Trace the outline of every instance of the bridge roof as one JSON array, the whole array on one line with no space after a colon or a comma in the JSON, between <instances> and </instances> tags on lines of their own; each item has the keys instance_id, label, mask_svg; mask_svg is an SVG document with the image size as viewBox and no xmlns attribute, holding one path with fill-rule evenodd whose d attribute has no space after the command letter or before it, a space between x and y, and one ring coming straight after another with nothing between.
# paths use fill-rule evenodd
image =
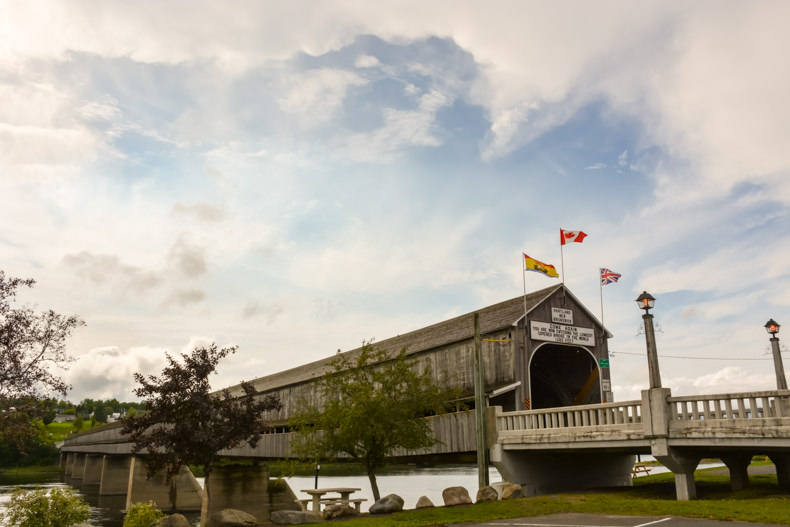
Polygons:
<instances>
[{"instance_id":1,"label":"bridge roof","mask_svg":"<svg viewBox=\"0 0 790 527\"><path fill-rule=\"evenodd\" d=\"M525 298L527 314L564 285L558 284L551 287L543 289L489 306L475 311L407 333L376 342L375 347L396 353L405 347L409 355L418 353L456 342L474 338L472 316L475 312L479 314L480 332L484 334L507 328L516 324L525 314ZM283 387L308 381L322 376L331 370L330 364L336 356L333 356L251 381L258 392L265 392ZM361 352L361 347L345 352L352 356ZM229 388L232 393L240 392L240 387L236 385Z\"/></svg>"}]
</instances>

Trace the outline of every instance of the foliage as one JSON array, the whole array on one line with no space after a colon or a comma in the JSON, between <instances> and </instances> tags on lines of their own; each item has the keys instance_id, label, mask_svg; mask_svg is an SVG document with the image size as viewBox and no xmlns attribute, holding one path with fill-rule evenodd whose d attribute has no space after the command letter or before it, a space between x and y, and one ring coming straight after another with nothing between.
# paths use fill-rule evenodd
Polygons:
<instances>
[{"instance_id":1,"label":"foliage","mask_svg":"<svg viewBox=\"0 0 790 527\"><path fill-rule=\"evenodd\" d=\"M77 317L60 315L51 310L38 313L28 306L13 307L18 287L32 287L36 281L30 279L6 278L4 271L0 271L0 398L27 396L41 398L44 392L57 392L65 395L69 386L49 369L53 366L65 369L74 359L66 353L65 342L74 329L85 324Z\"/></svg>"},{"instance_id":2,"label":"foliage","mask_svg":"<svg viewBox=\"0 0 790 527\"><path fill-rule=\"evenodd\" d=\"M7 277L0 269L0 422L0 446L11 449L11 445L22 453L36 432L30 425L42 414L38 401L51 392L66 394L69 387L52 369L64 369L74 360L66 351L66 340L74 329L84 324L77 316L64 316L50 310L39 313L29 306L15 307L17 291L20 287L33 287L35 280Z\"/></svg>"},{"instance_id":3,"label":"foliage","mask_svg":"<svg viewBox=\"0 0 790 527\"><path fill-rule=\"evenodd\" d=\"M362 464L369 478L374 498L378 500L380 495L376 480L376 472L386 465L389 457L395 449L402 448L409 450L429 447L437 442L424 416L444 412L459 393L446 382L435 382L429 364L421 369L418 363L409 359L405 349L393 356L366 341L357 355L338 354L331 363L331 372L318 381L321 403L316 403L302 398L299 402L299 409L291 420L297 434L297 440L292 443L297 454L304 458L325 459L349 458Z\"/></svg>"},{"instance_id":4,"label":"foliage","mask_svg":"<svg viewBox=\"0 0 790 527\"><path fill-rule=\"evenodd\" d=\"M270 429L262 417L264 412L280 409L280 401L274 396L257 397L253 385L244 381L240 386L241 392L232 394L227 389L213 394L210 389L209 376L214 373L220 360L236 350L235 346L218 349L215 343L208 347L196 347L190 355L181 354L181 363L166 353L167 364L160 377L138 373L133 377L141 385L133 392L143 399L147 410L123 419L123 433L130 434L134 453L147 449L148 476L163 470L169 478L178 473L181 466L191 464L202 466L206 479L206 491L208 495L208 478L220 450L233 448L246 441L254 448L263 433Z\"/></svg>"},{"instance_id":5,"label":"foliage","mask_svg":"<svg viewBox=\"0 0 790 527\"><path fill-rule=\"evenodd\" d=\"M164 517L165 515L152 500L147 503L140 502L132 504L127 510L123 522L123 527L148 527L154 522Z\"/></svg>"},{"instance_id":6,"label":"foliage","mask_svg":"<svg viewBox=\"0 0 790 527\"><path fill-rule=\"evenodd\" d=\"M42 489L27 491L18 488L12 493L10 502L5 513L0 513L0 518L8 524L18 527L68 527L86 520L90 518L90 509L87 503L71 489L55 488L49 491Z\"/></svg>"}]
</instances>

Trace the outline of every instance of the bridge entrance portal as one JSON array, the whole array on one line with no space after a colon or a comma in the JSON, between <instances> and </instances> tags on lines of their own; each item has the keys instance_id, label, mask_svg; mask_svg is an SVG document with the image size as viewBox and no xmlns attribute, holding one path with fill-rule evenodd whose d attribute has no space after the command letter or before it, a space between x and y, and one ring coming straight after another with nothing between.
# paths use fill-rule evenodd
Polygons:
<instances>
[{"instance_id":1,"label":"bridge entrance portal","mask_svg":"<svg viewBox=\"0 0 790 527\"><path fill-rule=\"evenodd\" d=\"M534 352L530 362L530 378L531 408L536 409L601 403L600 372L594 356L584 347L556 344L544 344Z\"/></svg>"}]
</instances>

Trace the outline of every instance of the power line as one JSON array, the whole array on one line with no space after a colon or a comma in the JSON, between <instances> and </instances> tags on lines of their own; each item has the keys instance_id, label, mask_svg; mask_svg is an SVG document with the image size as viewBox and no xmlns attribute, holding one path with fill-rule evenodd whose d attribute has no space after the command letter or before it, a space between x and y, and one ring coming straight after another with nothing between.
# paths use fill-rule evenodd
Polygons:
<instances>
[{"instance_id":1,"label":"power line","mask_svg":"<svg viewBox=\"0 0 790 527\"><path fill-rule=\"evenodd\" d=\"M704 360L741 361L751 361L772 360L772 357L758 358L734 358L712 357L698 357L686 356L664 355L659 355L659 358L668 358L685 359ZM624 352L609 351L610 355L614 357L618 355L625 355L646 356L646 353Z\"/></svg>"}]
</instances>

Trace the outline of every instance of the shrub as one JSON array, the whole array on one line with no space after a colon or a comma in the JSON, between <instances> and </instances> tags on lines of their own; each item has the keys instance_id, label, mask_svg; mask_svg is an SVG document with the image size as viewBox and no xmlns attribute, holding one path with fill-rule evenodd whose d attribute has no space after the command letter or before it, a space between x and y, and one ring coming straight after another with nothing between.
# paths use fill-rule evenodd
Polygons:
<instances>
[{"instance_id":1,"label":"shrub","mask_svg":"<svg viewBox=\"0 0 790 527\"><path fill-rule=\"evenodd\" d=\"M90 518L90 507L83 499L72 490L67 488L39 489L28 491L18 488L13 493L5 513L0 513L0 517L6 524L18 527L68 527L85 521Z\"/></svg>"},{"instance_id":2,"label":"shrub","mask_svg":"<svg viewBox=\"0 0 790 527\"><path fill-rule=\"evenodd\" d=\"M165 516L152 500L147 503L140 502L132 504L127 510L123 522L123 527L149 527L152 523Z\"/></svg>"}]
</instances>

